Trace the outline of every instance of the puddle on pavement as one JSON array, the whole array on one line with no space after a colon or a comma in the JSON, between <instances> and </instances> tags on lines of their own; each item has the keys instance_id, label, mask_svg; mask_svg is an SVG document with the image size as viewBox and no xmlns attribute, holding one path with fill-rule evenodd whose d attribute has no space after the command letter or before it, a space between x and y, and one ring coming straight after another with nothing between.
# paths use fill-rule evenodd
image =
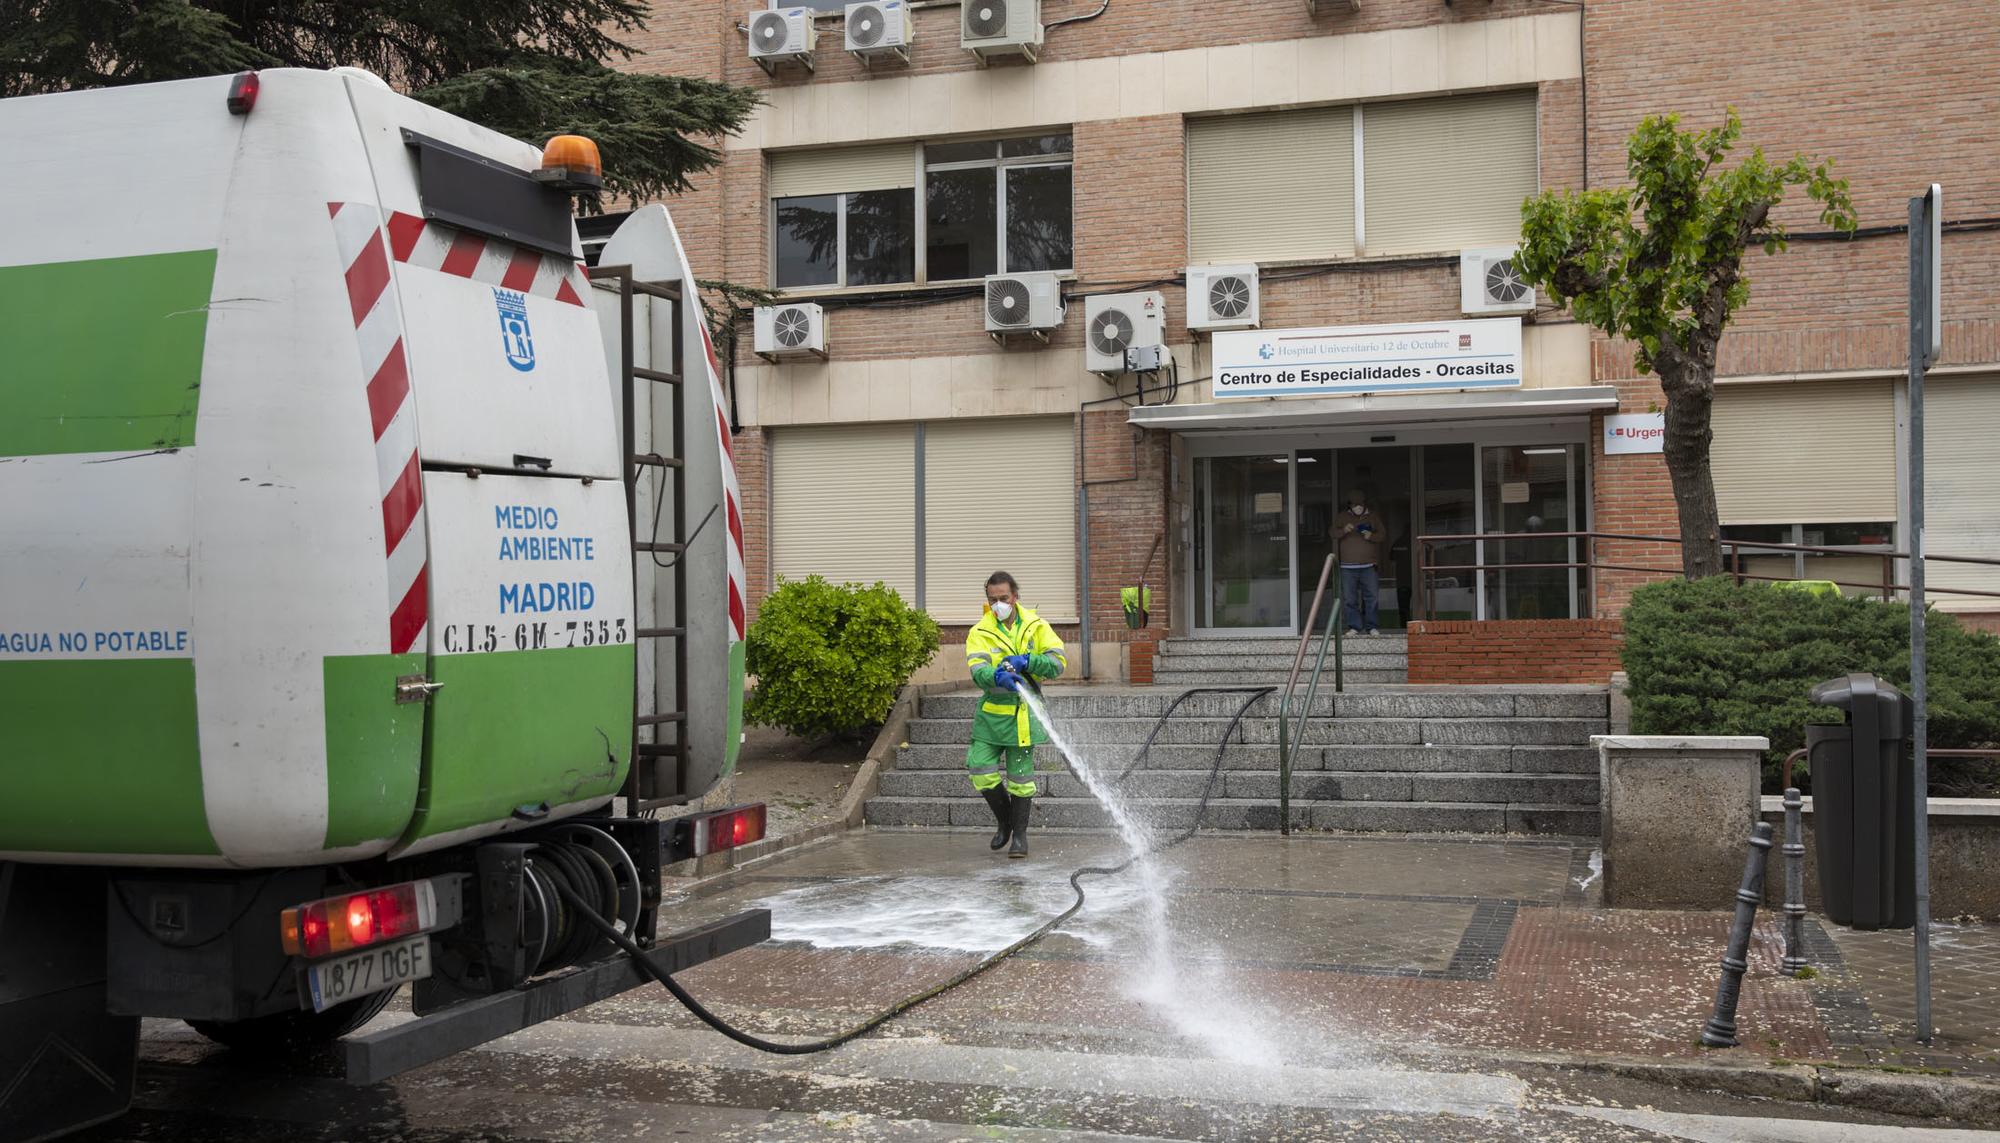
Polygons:
<instances>
[{"instance_id":1,"label":"puddle on pavement","mask_svg":"<svg viewBox=\"0 0 2000 1143\"><path fill-rule=\"evenodd\" d=\"M1084 877L1084 909L1040 945L1039 952L1102 955L1123 962L1122 994L1157 1027L1170 1031L1190 1052L1262 1077L1258 1086L1277 1093L1291 1084L1298 1065L1352 1067L1371 1057L1358 1038L1323 1023L1302 1027L1274 1008L1247 997L1227 957L1233 941L1229 932L1204 931L1192 915L1173 917L1174 886L1189 873L1159 861L1149 850L1174 835L1146 830L1102 771L1052 729L1055 743L1069 759L1070 767L1109 810L1134 864L1119 874ZM965 876L892 875L848 878L787 888L754 902L772 911L773 939L830 949L905 949L985 953L1007 946L1069 906L1074 899L1066 865L1058 876L1043 866L1009 863ZM1109 854L1094 864L1116 864Z\"/></svg>"}]
</instances>

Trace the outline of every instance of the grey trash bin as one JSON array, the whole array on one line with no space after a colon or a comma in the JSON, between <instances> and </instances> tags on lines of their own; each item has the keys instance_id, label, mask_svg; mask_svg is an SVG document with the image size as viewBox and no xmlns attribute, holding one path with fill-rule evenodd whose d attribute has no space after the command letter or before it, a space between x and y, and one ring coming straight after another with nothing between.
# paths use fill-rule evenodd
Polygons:
<instances>
[{"instance_id":1,"label":"grey trash bin","mask_svg":"<svg viewBox=\"0 0 2000 1143\"><path fill-rule=\"evenodd\" d=\"M1844 710L1844 724L1806 726L1813 797L1813 820L1823 912L1834 922L1864 930L1911 928L1914 923L1914 831L1913 763L1906 749L1913 727L1911 699L1877 676L1856 673L1816 685L1809 694L1814 703Z\"/></svg>"}]
</instances>

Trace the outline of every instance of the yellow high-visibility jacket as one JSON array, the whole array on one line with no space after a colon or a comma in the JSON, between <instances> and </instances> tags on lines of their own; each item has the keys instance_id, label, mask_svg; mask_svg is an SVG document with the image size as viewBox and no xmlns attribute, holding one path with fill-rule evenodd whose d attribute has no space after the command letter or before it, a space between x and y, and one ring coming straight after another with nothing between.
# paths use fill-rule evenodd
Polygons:
<instances>
[{"instance_id":1,"label":"yellow high-visibility jacket","mask_svg":"<svg viewBox=\"0 0 2000 1143\"><path fill-rule=\"evenodd\" d=\"M989 607L969 633L966 648L967 665L973 682L986 692L973 724L972 740L1011 746L1028 746L1048 741L1046 732L1016 694L995 684L993 676L1005 658L1015 655L1031 656L1027 676L1037 681L1059 677L1066 668L1064 645L1047 622L1029 608L1017 604L1013 618L1003 626Z\"/></svg>"}]
</instances>

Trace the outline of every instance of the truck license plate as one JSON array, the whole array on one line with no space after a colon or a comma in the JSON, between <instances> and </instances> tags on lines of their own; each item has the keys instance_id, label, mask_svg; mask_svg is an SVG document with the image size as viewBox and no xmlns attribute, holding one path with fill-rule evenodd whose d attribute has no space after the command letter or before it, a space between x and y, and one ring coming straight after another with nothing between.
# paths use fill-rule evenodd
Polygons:
<instances>
[{"instance_id":1,"label":"truck license plate","mask_svg":"<svg viewBox=\"0 0 2000 1143\"><path fill-rule=\"evenodd\" d=\"M429 937L420 935L394 943L310 965L307 974L313 1008L318 1012L347 1000L381 991L406 982L429 977L431 973Z\"/></svg>"}]
</instances>

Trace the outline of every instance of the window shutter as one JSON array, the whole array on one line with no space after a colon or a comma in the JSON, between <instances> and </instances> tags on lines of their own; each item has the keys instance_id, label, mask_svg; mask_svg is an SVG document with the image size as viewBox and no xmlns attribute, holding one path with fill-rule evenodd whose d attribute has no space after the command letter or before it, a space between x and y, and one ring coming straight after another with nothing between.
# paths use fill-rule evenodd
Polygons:
<instances>
[{"instance_id":1,"label":"window shutter","mask_svg":"<svg viewBox=\"0 0 2000 1143\"><path fill-rule=\"evenodd\" d=\"M1538 191L1536 94L1528 90L1367 105L1362 110L1364 186L1364 252L1371 255L1442 252L1471 247L1510 245L1519 241L1521 203Z\"/></svg>"},{"instance_id":2,"label":"window shutter","mask_svg":"<svg viewBox=\"0 0 2000 1143\"><path fill-rule=\"evenodd\" d=\"M1354 255L1353 120L1350 106L1191 120L1187 129L1188 175L1192 259L1196 262L1271 261L1319 257L1348 257Z\"/></svg>"},{"instance_id":3,"label":"window shutter","mask_svg":"<svg viewBox=\"0 0 2000 1143\"><path fill-rule=\"evenodd\" d=\"M915 149L910 143L775 153L769 155L768 195L774 198L908 188L915 186Z\"/></svg>"},{"instance_id":4,"label":"window shutter","mask_svg":"<svg viewBox=\"0 0 2000 1143\"><path fill-rule=\"evenodd\" d=\"M1893 393L1887 381L1718 386L1713 404L1711 466L1723 524L1835 523L1897 520Z\"/></svg>"},{"instance_id":5,"label":"window shutter","mask_svg":"<svg viewBox=\"0 0 2000 1143\"><path fill-rule=\"evenodd\" d=\"M1925 381L1926 549L1930 554L2000 558L2000 480L1995 480L1993 430L2000 422L2000 377ZM1953 586L1985 591L2000 591L2000 568L1928 561L1926 585L1935 590ZM1975 596L1954 596L1940 592L1931 600L1944 610L1993 610L2000 607L2000 599Z\"/></svg>"},{"instance_id":6,"label":"window shutter","mask_svg":"<svg viewBox=\"0 0 2000 1143\"><path fill-rule=\"evenodd\" d=\"M832 582L887 583L911 606L916 605L915 510L915 433L911 424L787 427L772 430L771 475L772 571L788 579L801 580L815 573Z\"/></svg>"},{"instance_id":7,"label":"window shutter","mask_svg":"<svg viewBox=\"0 0 2000 1143\"><path fill-rule=\"evenodd\" d=\"M1023 602L1051 622L1077 621L1073 422L1067 417L936 421L925 423L925 574L927 610L942 623L970 623L980 618L984 583L995 570L1007 570L1020 584Z\"/></svg>"}]
</instances>

